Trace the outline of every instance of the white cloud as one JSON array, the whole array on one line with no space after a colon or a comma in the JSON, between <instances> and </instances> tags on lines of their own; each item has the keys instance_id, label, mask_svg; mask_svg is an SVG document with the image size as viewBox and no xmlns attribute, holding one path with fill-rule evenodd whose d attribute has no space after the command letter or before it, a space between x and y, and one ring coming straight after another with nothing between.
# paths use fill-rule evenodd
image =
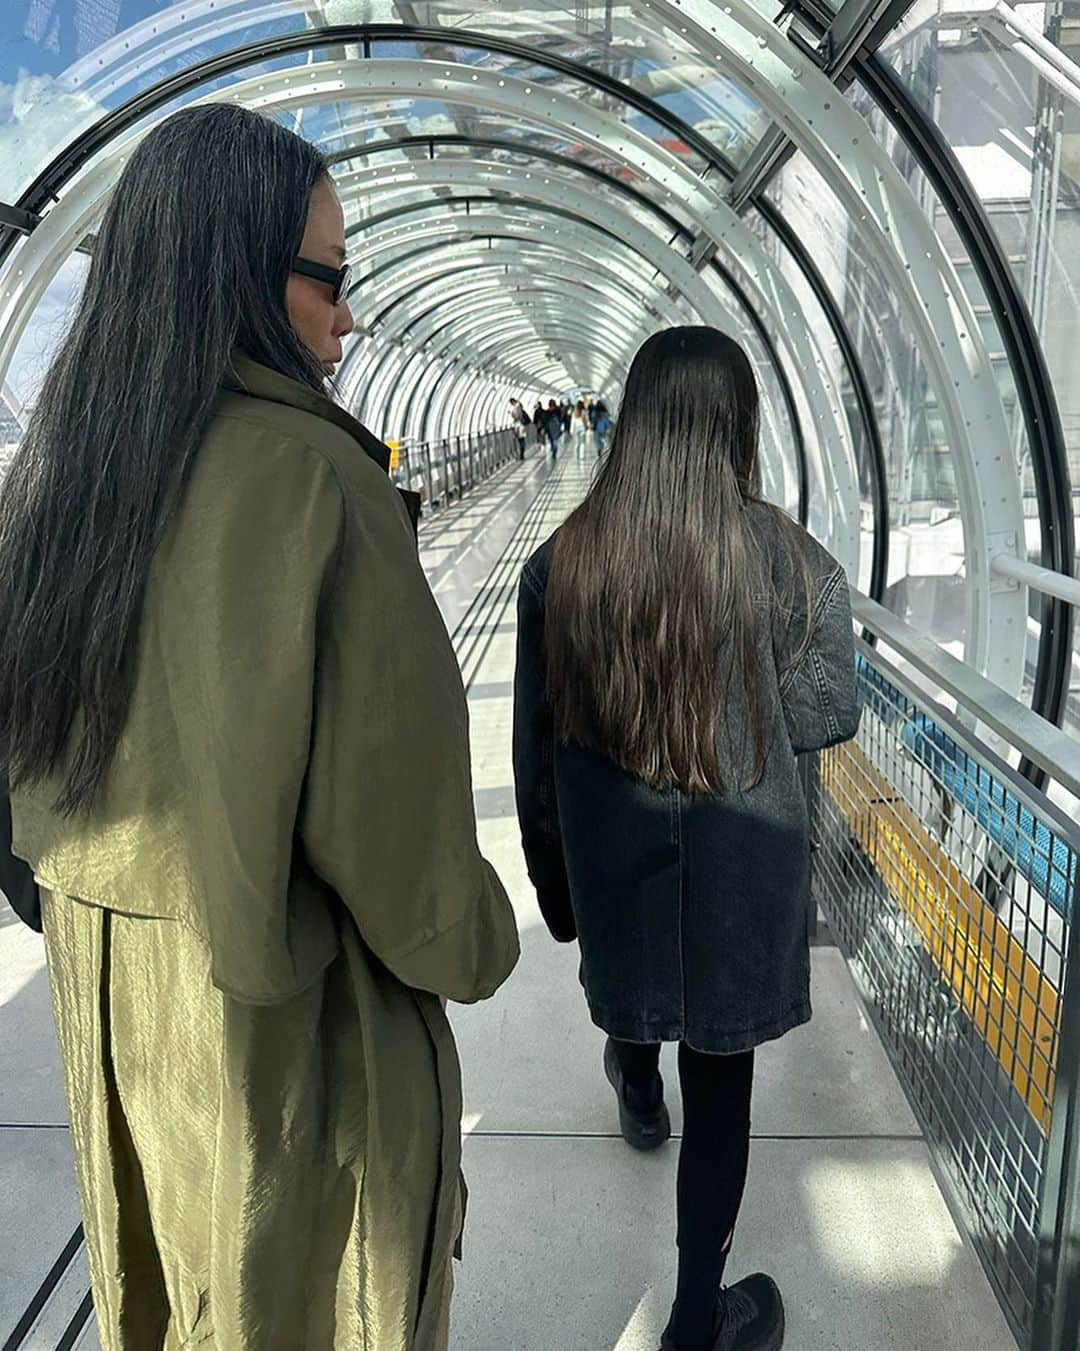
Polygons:
<instances>
[{"instance_id":1,"label":"white cloud","mask_svg":"<svg viewBox=\"0 0 1080 1351\"><path fill-rule=\"evenodd\" d=\"M45 38L49 23L54 16L55 0L33 0L24 25L23 35L31 41L40 44Z\"/></svg>"},{"instance_id":2,"label":"white cloud","mask_svg":"<svg viewBox=\"0 0 1080 1351\"><path fill-rule=\"evenodd\" d=\"M71 91L52 76L23 74L14 84L0 83L0 198L13 203L37 175L74 137L106 114L106 109L84 93Z\"/></svg>"},{"instance_id":3,"label":"white cloud","mask_svg":"<svg viewBox=\"0 0 1080 1351\"><path fill-rule=\"evenodd\" d=\"M397 22L399 17L393 0L323 0L321 7L328 24L332 25L354 23L390 23Z\"/></svg>"},{"instance_id":4,"label":"white cloud","mask_svg":"<svg viewBox=\"0 0 1080 1351\"><path fill-rule=\"evenodd\" d=\"M7 381L21 403L32 406L49 365L66 332L83 287L89 263L86 255L76 254L66 260L48 286L20 339L7 374Z\"/></svg>"},{"instance_id":5,"label":"white cloud","mask_svg":"<svg viewBox=\"0 0 1080 1351\"><path fill-rule=\"evenodd\" d=\"M444 113L435 113L430 115L417 117L407 117L406 121L411 135L423 136L428 135L451 134L458 130L457 126L449 115Z\"/></svg>"}]
</instances>

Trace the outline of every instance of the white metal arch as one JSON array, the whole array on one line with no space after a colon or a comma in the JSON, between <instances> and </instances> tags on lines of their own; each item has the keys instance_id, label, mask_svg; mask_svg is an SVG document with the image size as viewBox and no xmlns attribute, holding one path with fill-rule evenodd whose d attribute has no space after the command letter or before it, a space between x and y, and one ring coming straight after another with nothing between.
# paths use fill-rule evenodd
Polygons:
<instances>
[{"instance_id":1,"label":"white metal arch","mask_svg":"<svg viewBox=\"0 0 1080 1351\"><path fill-rule=\"evenodd\" d=\"M541 292L539 303L527 297L501 296L496 292L482 296L471 294L449 300L424 317L410 313L411 307L406 307L396 316L393 324L385 326L381 333L393 339L400 336L408 329L408 340L420 345L440 340L441 333L463 317L493 318L510 308L515 318L528 328L538 323L559 323L561 315L550 294L545 298ZM579 296L574 303L575 321L585 320L592 331L606 333L623 352L632 355L648 332L654 331L657 320L642 314L634 316L613 316L596 302Z\"/></svg>"},{"instance_id":2,"label":"white metal arch","mask_svg":"<svg viewBox=\"0 0 1080 1351\"><path fill-rule=\"evenodd\" d=\"M440 336L437 345L440 356L459 355L476 366L480 356L502 343L511 352L518 340L533 344L534 350L558 354L562 351L587 354L591 359L602 355L622 371L629 367L629 359L620 340L606 332L598 331L583 320L564 318L558 322L523 330L519 327L515 317L481 316L466 314L455 321L452 332Z\"/></svg>"},{"instance_id":3,"label":"white metal arch","mask_svg":"<svg viewBox=\"0 0 1080 1351\"><path fill-rule=\"evenodd\" d=\"M407 281L364 294L350 302L356 324L367 329L378 314L385 325L388 315L415 299L418 304L430 301L435 293L443 299L495 291L514 294L527 290L535 294L584 294L618 312L626 313L630 291L610 285L596 276L596 269L564 262L557 278L526 265L491 262L482 257L469 266L455 265L415 270ZM651 310L670 323L678 323L680 316L676 307L666 295L655 307L640 299L636 309L646 312Z\"/></svg>"},{"instance_id":4,"label":"white metal arch","mask_svg":"<svg viewBox=\"0 0 1080 1351\"><path fill-rule=\"evenodd\" d=\"M854 132L855 156L850 146L832 150L825 169L831 183L836 169L855 159L863 183L861 200L848 200L851 219L905 301L905 311L922 343L957 457L958 480L969 543L969 656L1005 682L1016 676L1017 641L1005 628L1022 617L1014 596L999 591L997 606L990 607L989 524L993 517L1006 529L1022 525L1017 481L992 505L979 489L975 443L978 439L981 459L1009 453L1007 429L988 358L971 307L940 243L903 179L852 108L841 112ZM450 102L493 104L562 127L643 171L668 192L678 188L681 204L707 236L741 265L774 313L798 325L801 311L781 278L746 264L758 254L755 240L710 183L702 182L648 139L582 101L491 72L440 62L379 61L359 84L392 98L421 88ZM726 35L713 41L719 59L739 52L744 82L764 99L770 92L777 117L795 137L793 108L779 93L788 84L795 94L816 83L815 111L826 126L843 103L830 83L794 50L781 33L743 2L738 21L724 23L712 4L680 4L680 15L693 8L715 35L723 25ZM356 92L345 67L322 67L309 78L314 89ZM989 643L990 609L997 611L1004 642L995 652ZM825 150L823 136L814 134L812 117L804 139L820 153ZM754 70L772 59L771 83ZM1009 665L1006 648L1013 659L1011 675L1000 675ZM298 80L294 96L308 97ZM902 249L894 241L894 229L901 236Z\"/></svg>"},{"instance_id":5,"label":"white metal arch","mask_svg":"<svg viewBox=\"0 0 1080 1351\"><path fill-rule=\"evenodd\" d=\"M868 244L898 296L934 380L956 460L968 573L968 636L965 659L1013 693L1019 689L1023 671L1027 600L1026 589L1007 591L990 584L992 540L1010 532L1023 539L1023 513L1018 476L1013 468L1008 429L996 380L974 310L939 237L886 150L833 84L749 0L726 0L722 7L705 0L648 0L652 13L676 31L692 30L698 49L752 92L820 171L846 210L853 228Z\"/></svg>"},{"instance_id":6,"label":"white metal arch","mask_svg":"<svg viewBox=\"0 0 1080 1351\"><path fill-rule=\"evenodd\" d=\"M398 300L389 313L383 313L378 323L379 333L385 337L420 342L428 340L423 327L426 321L469 301L479 304L494 299L520 306L524 312L531 306L550 310L553 302L564 305L568 296L573 295L576 305L621 321L626 328L640 325L646 317L662 318L624 294L618 295L596 290L585 282L571 286L567 280L538 277L527 274L488 274L480 279L463 270L455 278L438 280L434 284L418 288Z\"/></svg>"},{"instance_id":7,"label":"white metal arch","mask_svg":"<svg viewBox=\"0 0 1080 1351\"><path fill-rule=\"evenodd\" d=\"M704 53L714 49L717 59L763 102L794 139L808 148L800 133L809 137L811 127L840 165L851 156L838 120L821 116L821 85L833 96L835 92L771 22L743 0L720 7L706 0L632 0L623 6L624 16L662 37L665 26L686 41L687 31ZM971 561L981 595L984 582L982 548L988 528L997 522L1015 527L1018 489L1009 459L993 452L1000 449L996 426L985 437L991 443L985 457L986 474L976 475L960 463L965 439L956 439L957 423L949 431L958 459L958 473L967 510L973 493L978 498L983 528L975 538L971 521L964 517ZM798 97L800 84L811 91L804 102L820 115L810 119ZM977 420L963 419L978 448L981 442ZM966 314L961 316L965 337L978 333ZM834 99L824 105L826 111L840 111L844 100ZM986 375L984 368L974 372L960 364L961 377ZM861 149L854 157L865 171L867 160ZM191 0L190 9L206 8L206 0ZM826 158L829 180L834 183L835 166ZM230 0L215 0L223 10L234 8ZM269 3L258 10L260 15L278 8ZM999 609L1008 602L999 599L993 602ZM989 486L980 498L980 482ZM994 494L1001 492L1001 502L995 503ZM537 53L537 62L543 62L543 51ZM930 310L934 296L924 302ZM215 34L223 27L214 21Z\"/></svg>"},{"instance_id":8,"label":"white metal arch","mask_svg":"<svg viewBox=\"0 0 1080 1351\"><path fill-rule=\"evenodd\" d=\"M857 470L839 394L829 377L827 361L814 336L804 326L786 324L778 335L795 378L807 387L807 410L813 419L819 444L847 451L845 455L823 462L825 500L839 510L848 527L847 533L838 532L830 542L838 556L854 573L857 568L859 504ZM739 329L747 322L730 297L722 300L685 261L665 249L664 243L645 231L634 231L634 243L645 253L649 263L682 290L704 320L739 336ZM525 225L499 217L473 214L467 227L479 237L504 232L540 234L554 245L554 236L545 230L543 222ZM569 200L579 211L598 211L589 198L561 185L536 188L545 193L544 200L558 204ZM403 247L399 226L371 237L363 257L368 260L395 245ZM448 237L460 227L443 223L427 222L421 230L409 230L409 247L429 238ZM580 252L595 255L598 247L611 248L614 242L595 236L581 240ZM579 238L571 222L562 222L559 243L565 245L569 226L571 241ZM786 282L782 282L789 306L796 304ZM721 310L724 318L717 323L717 309ZM613 232L619 223L609 218ZM703 292L710 300L701 300Z\"/></svg>"},{"instance_id":9,"label":"white metal arch","mask_svg":"<svg viewBox=\"0 0 1080 1351\"><path fill-rule=\"evenodd\" d=\"M525 269L532 268L540 277L570 275L605 283L617 294L639 295L646 306L671 317L672 322L686 322L700 313L685 297L674 296L657 284L652 274L644 276L640 258L613 242L611 252L597 256L595 232L560 235L557 246L531 220L489 215L469 217L470 224L448 226L447 221L429 217L425 230L406 239L375 235L380 253L396 246L405 265L399 271L385 271L394 265L393 257L379 259L380 286L372 295L380 309L383 295L392 297L418 277L430 277L443 270L453 271L455 261L500 268L518 264ZM366 281L359 280L350 299L361 298L360 314L365 314ZM733 322L741 318L728 297ZM411 258L418 246L425 249L421 258ZM446 241L438 253L429 245ZM489 240L489 247L478 247L481 239ZM372 262L369 251L364 258Z\"/></svg>"},{"instance_id":10,"label":"white metal arch","mask_svg":"<svg viewBox=\"0 0 1080 1351\"><path fill-rule=\"evenodd\" d=\"M546 333L525 333L498 325L488 325L475 332L469 329L467 320L463 320L459 331L450 341L441 355L451 360L466 361L483 369L482 357L500 346L512 357L535 364L537 369L546 374L553 368L562 369L550 355L554 346L563 355L581 356L590 364L600 355L614 362L620 360L606 345L607 339L579 328L551 330ZM571 379L560 385L549 377L543 382L554 390L572 387L576 382ZM626 366L616 367L616 375L625 373Z\"/></svg>"}]
</instances>

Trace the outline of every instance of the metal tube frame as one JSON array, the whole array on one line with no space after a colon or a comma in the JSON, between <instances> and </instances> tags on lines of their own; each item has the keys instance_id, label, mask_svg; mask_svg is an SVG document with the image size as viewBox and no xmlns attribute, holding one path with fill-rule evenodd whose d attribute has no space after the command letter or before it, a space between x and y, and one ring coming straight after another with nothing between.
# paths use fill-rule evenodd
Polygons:
<instances>
[{"instance_id":1,"label":"metal tube frame","mask_svg":"<svg viewBox=\"0 0 1080 1351\"><path fill-rule=\"evenodd\" d=\"M845 469L841 499L846 505L844 519L850 522L851 533L847 537L830 542L851 572L855 573L858 554L858 490L856 473L839 393L825 379L826 362L822 353L816 349L816 338L803 326L788 324L781 329L781 338L789 348L792 366L810 385L809 401L811 413L817 423L820 445L845 446L849 457L842 461ZM707 304L715 315L719 297L705 287L708 301L701 300L702 279L686 264L670 255L665 258L662 241L642 231L636 237L650 264L665 272L701 312ZM482 235L507 228L505 219L473 216L468 225L472 232ZM597 214L595 201L574 199L579 210ZM566 201L572 190L560 186L549 190L558 194L558 201ZM826 483L826 498L835 499L837 484ZM756 241L746 249L760 258L763 253ZM786 301L789 313L794 313L797 302L791 294ZM409 239L410 254L419 237L415 232ZM711 321L728 329L727 320L712 317ZM733 314L733 320L744 321L746 310ZM388 241L389 245L404 246L404 241L395 238ZM837 470L837 464L823 466L828 474ZM763 299L760 306L768 312L771 303ZM799 351L808 340L812 351ZM384 237L377 237L378 247L382 249ZM780 282L781 288L786 294L787 282ZM369 256L377 242L369 243ZM432 226L443 233L445 225ZM525 184L532 194L534 184ZM671 277L673 270L681 274Z\"/></svg>"},{"instance_id":2,"label":"metal tube frame","mask_svg":"<svg viewBox=\"0 0 1080 1351\"><path fill-rule=\"evenodd\" d=\"M320 96L317 88L313 92L310 86L305 86L304 91L304 97L315 97L316 100ZM319 69L312 72L312 77L317 76L326 76L326 74L332 74L335 72L328 72L320 67ZM647 147L647 149L653 158L661 159L665 157L657 157L656 152L653 146L651 141ZM616 124L616 131L618 131L620 138L624 138L626 135L626 128L618 128L618 124ZM238 63L238 58L233 55L229 58L234 64ZM293 76L284 76L282 80L292 80ZM400 37L401 32L395 28L395 35ZM238 91L234 91L238 97L242 97L242 93ZM97 130L96 134L99 135L101 134L101 130L100 126ZM668 170L661 170L665 177L667 173L668 175ZM188 73L188 76L185 76L185 78L192 78L191 73ZM631 91L627 91L627 96L630 96ZM570 105L574 103L573 100L569 100ZM657 109L658 113L662 111L662 109ZM170 84L167 80L165 84ZM85 150L85 145L81 148ZM138 100L133 100L137 103L138 103ZM380 63L380 65L384 65L384 63ZM574 68L575 70L580 69L578 68ZM633 102L633 99L629 100ZM578 104L577 107L581 107ZM588 77L588 72L586 73Z\"/></svg>"},{"instance_id":3,"label":"metal tube frame","mask_svg":"<svg viewBox=\"0 0 1080 1351\"><path fill-rule=\"evenodd\" d=\"M433 43L452 41L538 60L538 54L518 45L482 35L432 30L422 33L397 24L380 26L348 26L305 35L299 43L295 35L256 44L245 50L224 55L153 87L99 123L57 158L44 174L62 182L84 158L123 127L186 88L193 88L202 80L241 68L247 59L298 50L309 51L319 46L362 39L367 43L380 38L399 40L407 33ZM736 67L743 79L759 90L766 101L771 94L783 108L777 120L797 124L798 98L791 82L774 78L776 72L768 69L768 60L761 63L767 68L764 84L746 71L755 70L758 59L747 44L752 36L769 57L790 55L782 50L783 37L774 31L771 36L762 30L760 18L740 3L727 7L725 13L734 15L731 25L725 25L724 17L709 10L718 21L711 31L717 33L718 59L737 52ZM705 9L695 0L688 0L679 8L661 3L652 7L661 13L692 20L704 35ZM663 122L663 109L646 97L613 81L613 93L632 106L640 106ZM580 78L582 67L544 53L544 65ZM981 544L986 541L975 540L973 564L981 579ZM312 80L329 72L314 66L309 74ZM704 143L711 162L720 163L711 146ZM42 194L42 175L29 192ZM794 78L807 73L801 67L788 69ZM604 88L605 77L594 76L590 82ZM688 141L696 150L701 137ZM809 124L804 117L800 129L804 132ZM19 205L32 210L24 200ZM668 126L678 120L667 118ZM955 444L965 443L960 435Z\"/></svg>"},{"instance_id":4,"label":"metal tube frame","mask_svg":"<svg viewBox=\"0 0 1080 1351\"><path fill-rule=\"evenodd\" d=\"M472 163L458 160L446 164L427 161L406 162L354 175L352 180L358 186L369 187L383 183L388 176L395 190L417 182L437 183L460 182L471 188L478 182L505 189L510 177L517 196L535 197L552 205L558 214L565 215L569 188L556 187L537 175L516 171L510 175L487 162ZM737 222L729 227L739 235L737 252L745 268L751 256L759 261L764 257L754 237ZM585 198L584 209L579 196L573 199L578 203L577 210L572 206L569 214L596 224L598 217L595 198ZM815 365L819 368L824 366L823 360L804 355L794 361L795 369L814 374ZM762 302L763 309L775 306L777 278L771 274L768 283L771 298ZM813 264L805 250L799 259L800 267L814 272ZM839 399L834 392L822 400L836 412ZM872 444L874 439L873 422L867 430L867 443ZM793 297L787 297L789 313L796 308ZM851 506L848 518L857 517L857 506ZM783 329L784 338L790 341L791 331L789 326ZM699 213L699 223L706 229L706 216ZM857 538L850 543L853 553L857 556ZM840 430L841 444L848 445L845 432ZM772 264L767 262L763 271L773 273ZM779 285L782 291L786 291L786 284L781 278ZM884 540L887 532L880 531L877 538ZM626 153L619 156L631 163ZM856 477L853 470L850 476L853 484ZM616 233L617 228L608 227L611 233ZM850 354L852 349L849 343L846 349ZM500 81L505 86L511 81ZM478 228L474 218L473 229Z\"/></svg>"}]
</instances>

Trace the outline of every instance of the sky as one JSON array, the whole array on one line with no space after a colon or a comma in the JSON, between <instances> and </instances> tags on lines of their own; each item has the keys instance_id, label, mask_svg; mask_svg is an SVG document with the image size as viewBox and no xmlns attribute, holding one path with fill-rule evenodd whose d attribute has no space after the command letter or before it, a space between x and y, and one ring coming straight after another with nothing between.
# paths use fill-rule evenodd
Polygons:
<instances>
[{"instance_id":1,"label":"sky","mask_svg":"<svg viewBox=\"0 0 1080 1351\"><path fill-rule=\"evenodd\" d=\"M20 72L57 75L75 60L92 50L120 30L167 6L168 0L4 0L0 10L0 82L13 84Z\"/></svg>"}]
</instances>

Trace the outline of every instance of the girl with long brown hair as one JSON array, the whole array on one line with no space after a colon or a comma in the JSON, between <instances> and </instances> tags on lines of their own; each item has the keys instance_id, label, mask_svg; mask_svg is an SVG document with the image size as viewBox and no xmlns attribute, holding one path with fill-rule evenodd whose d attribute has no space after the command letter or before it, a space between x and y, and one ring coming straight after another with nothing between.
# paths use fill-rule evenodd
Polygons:
<instances>
[{"instance_id":1,"label":"girl with long brown hair","mask_svg":"<svg viewBox=\"0 0 1080 1351\"><path fill-rule=\"evenodd\" d=\"M603 1065L617 1095L622 1134L637 1149L656 1149L671 1135L658 1066L661 1042L677 1041L685 1122L677 1185L679 1283L661 1351L777 1351L785 1335L783 1303L772 1279L759 1273L725 1289L720 1286L747 1175L754 1048L809 1019L809 838L795 756L851 737L857 724L852 624L845 575L825 549L758 493L758 395L752 368L738 343L711 328L677 328L651 337L633 361L609 454L586 500L528 562L520 585L514 740L517 801L527 863L548 926L556 940L581 942L581 976L594 1022L608 1033Z\"/></svg>"}]
</instances>

